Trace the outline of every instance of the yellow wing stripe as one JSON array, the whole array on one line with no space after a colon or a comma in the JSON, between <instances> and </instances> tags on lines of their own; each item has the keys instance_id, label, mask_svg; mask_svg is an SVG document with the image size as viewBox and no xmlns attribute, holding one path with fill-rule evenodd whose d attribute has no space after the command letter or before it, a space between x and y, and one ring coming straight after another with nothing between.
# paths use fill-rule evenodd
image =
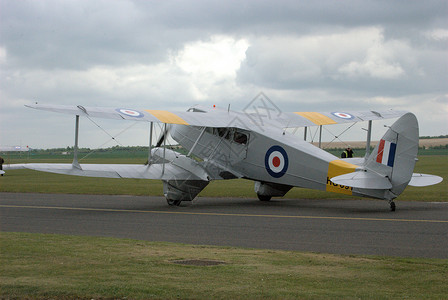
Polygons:
<instances>
[{"instance_id":1,"label":"yellow wing stripe","mask_svg":"<svg viewBox=\"0 0 448 300\"><path fill-rule=\"evenodd\" d=\"M336 122L330 118L320 113L316 112L295 112L295 114L297 114L309 120L317 125L324 125L337 124L337 122Z\"/></svg>"},{"instance_id":2,"label":"yellow wing stripe","mask_svg":"<svg viewBox=\"0 0 448 300\"><path fill-rule=\"evenodd\" d=\"M344 194L351 195L353 188L351 187L338 185L331 182L330 179L337 176L353 172L359 167L355 165L342 160L334 160L329 163L328 171L327 176L327 180L326 191Z\"/></svg>"},{"instance_id":3,"label":"yellow wing stripe","mask_svg":"<svg viewBox=\"0 0 448 300\"><path fill-rule=\"evenodd\" d=\"M188 125L189 125L187 122L180 117L173 113L168 111L160 110L144 110L147 112L151 114L158 119L163 123L173 124Z\"/></svg>"}]
</instances>

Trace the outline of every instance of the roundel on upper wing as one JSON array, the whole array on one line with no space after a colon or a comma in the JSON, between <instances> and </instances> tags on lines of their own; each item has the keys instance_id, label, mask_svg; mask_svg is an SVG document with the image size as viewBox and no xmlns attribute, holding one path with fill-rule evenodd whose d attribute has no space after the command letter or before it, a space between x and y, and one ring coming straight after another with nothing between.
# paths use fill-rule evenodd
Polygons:
<instances>
[{"instance_id":1,"label":"roundel on upper wing","mask_svg":"<svg viewBox=\"0 0 448 300\"><path fill-rule=\"evenodd\" d=\"M285 150L280 146L277 145L270 147L266 153L265 158L265 167L267 171L272 177L279 178L283 176L286 172L288 168L289 161L288 160L288 156Z\"/></svg>"},{"instance_id":2,"label":"roundel on upper wing","mask_svg":"<svg viewBox=\"0 0 448 300\"><path fill-rule=\"evenodd\" d=\"M354 116L348 113L342 112L332 112L331 114L339 118L349 120L354 119Z\"/></svg>"},{"instance_id":3,"label":"roundel on upper wing","mask_svg":"<svg viewBox=\"0 0 448 300\"><path fill-rule=\"evenodd\" d=\"M116 111L123 115L133 117L140 118L144 116L144 114L138 111L130 109L121 108L117 108Z\"/></svg>"}]
</instances>

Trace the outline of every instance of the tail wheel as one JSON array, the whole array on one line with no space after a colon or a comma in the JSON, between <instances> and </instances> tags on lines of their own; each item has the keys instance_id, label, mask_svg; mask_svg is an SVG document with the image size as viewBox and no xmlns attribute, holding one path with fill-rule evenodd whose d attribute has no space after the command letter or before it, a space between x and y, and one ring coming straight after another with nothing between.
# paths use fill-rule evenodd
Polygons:
<instances>
[{"instance_id":1,"label":"tail wheel","mask_svg":"<svg viewBox=\"0 0 448 300\"><path fill-rule=\"evenodd\" d=\"M270 196L268 196L257 194L259 200L262 201L270 201L272 197Z\"/></svg>"},{"instance_id":2,"label":"tail wheel","mask_svg":"<svg viewBox=\"0 0 448 300\"><path fill-rule=\"evenodd\" d=\"M173 206L179 206L181 204L182 200L177 200L167 199L166 198L168 205Z\"/></svg>"}]
</instances>

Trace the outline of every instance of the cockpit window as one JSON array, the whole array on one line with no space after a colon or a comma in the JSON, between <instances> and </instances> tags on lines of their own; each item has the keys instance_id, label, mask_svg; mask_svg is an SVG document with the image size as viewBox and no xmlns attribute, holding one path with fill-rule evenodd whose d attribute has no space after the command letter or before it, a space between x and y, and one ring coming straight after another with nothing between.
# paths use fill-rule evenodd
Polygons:
<instances>
[{"instance_id":1,"label":"cockpit window","mask_svg":"<svg viewBox=\"0 0 448 300\"><path fill-rule=\"evenodd\" d=\"M215 128L215 134L216 134L220 137L224 137L226 139L230 139L230 130L227 128Z\"/></svg>"},{"instance_id":2,"label":"cockpit window","mask_svg":"<svg viewBox=\"0 0 448 300\"><path fill-rule=\"evenodd\" d=\"M206 127L206 132L210 133L228 140L231 140L239 144L244 144L245 146L248 142L248 136L247 134L232 128L216 128Z\"/></svg>"}]
</instances>

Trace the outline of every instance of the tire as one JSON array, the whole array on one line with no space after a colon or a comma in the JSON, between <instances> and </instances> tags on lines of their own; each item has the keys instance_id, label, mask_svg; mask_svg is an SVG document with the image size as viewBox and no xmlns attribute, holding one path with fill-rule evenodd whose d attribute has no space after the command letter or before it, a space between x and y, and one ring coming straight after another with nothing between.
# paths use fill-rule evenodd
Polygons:
<instances>
[{"instance_id":1,"label":"tire","mask_svg":"<svg viewBox=\"0 0 448 300\"><path fill-rule=\"evenodd\" d=\"M178 206L180 205L182 201L180 200L178 200L166 199L169 206Z\"/></svg>"},{"instance_id":2,"label":"tire","mask_svg":"<svg viewBox=\"0 0 448 300\"><path fill-rule=\"evenodd\" d=\"M270 201L272 197L270 196L261 195L257 194L259 200L262 201Z\"/></svg>"}]
</instances>

